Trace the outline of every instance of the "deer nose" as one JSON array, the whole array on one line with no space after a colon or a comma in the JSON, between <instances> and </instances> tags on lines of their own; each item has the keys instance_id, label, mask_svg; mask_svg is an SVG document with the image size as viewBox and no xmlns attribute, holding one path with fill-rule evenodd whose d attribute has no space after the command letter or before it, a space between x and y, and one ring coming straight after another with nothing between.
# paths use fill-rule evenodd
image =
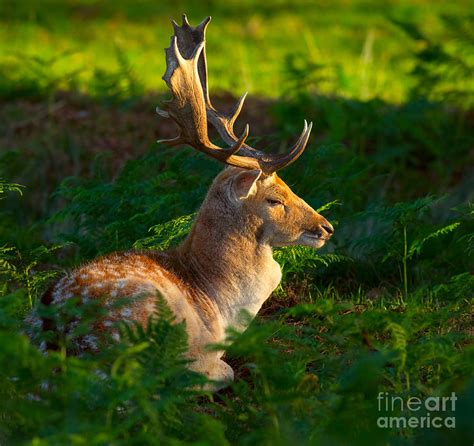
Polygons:
<instances>
[{"instance_id":1,"label":"deer nose","mask_svg":"<svg viewBox=\"0 0 474 446\"><path fill-rule=\"evenodd\" d=\"M334 229L333 227L324 217L320 216L322 218L319 222L319 231L321 234L321 236L325 236L326 238L330 238L333 234L334 233Z\"/></svg>"},{"instance_id":2,"label":"deer nose","mask_svg":"<svg viewBox=\"0 0 474 446\"><path fill-rule=\"evenodd\" d=\"M328 222L325 223L320 226L331 236L334 232L333 226Z\"/></svg>"}]
</instances>

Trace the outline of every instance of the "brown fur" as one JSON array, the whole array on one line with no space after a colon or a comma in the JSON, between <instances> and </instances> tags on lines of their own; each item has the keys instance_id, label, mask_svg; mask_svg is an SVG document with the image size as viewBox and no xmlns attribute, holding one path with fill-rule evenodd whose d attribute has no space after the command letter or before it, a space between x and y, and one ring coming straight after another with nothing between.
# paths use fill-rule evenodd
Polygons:
<instances>
[{"instance_id":1,"label":"brown fur","mask_svg":"<svg viewBox=\"0 0 474 446\"><path fill-rule=\"evenodd\" d=\"M210 343L222 342L225 338L225 330L231 326L245 328L241 313L244 309L253 317L281 280L280 266L273 260L271 248L275 246L302 244L319 248L332 235L332 226L300 198L275 174L265 175L258 171L247 171L237 168L226 168L215 180L209 191L188 237L177 249L164 252L148 251L133 251L109 254L80 267L66 275L44 294L42 305L59 305L67 299L77 295L82 303L90 299L102 299L108 315L95 323L90 334L78 340L75 351L98 350L100 343L100 335L105 332L117 338L114 322L121 320L132 320L144 325L154 310L154 303L158 292L162 294L178 319L186 321L189 341L189 355L194 361L192 368L215 380L224 381L233 379L232 369L220 359L222 352L208 352L205 347ZM133 298L124 308L114 308L112 304L116 299ZM43 330L56 329L50 320L43 319Z\"/></svg>"}]
</instances>

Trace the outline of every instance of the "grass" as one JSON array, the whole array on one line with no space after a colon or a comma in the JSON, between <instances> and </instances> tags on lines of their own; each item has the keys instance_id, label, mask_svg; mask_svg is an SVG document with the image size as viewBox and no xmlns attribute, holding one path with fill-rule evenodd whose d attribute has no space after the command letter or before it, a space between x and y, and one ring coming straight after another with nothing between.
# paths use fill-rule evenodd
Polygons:
<instances>
[{"instance_id":1,"label":"grass","mask_svg":"<svg viewBox=\"0 0 474 446\"><path fill-rule=\"evenodd\" d=\"M469 2L311 2L181 2L171 5L145 1L37 1L2 2L0 16L0 241L0 443L10 445L279 444L366 445L471 444L474 438L472 419L474 397L472 336L473 256L472 182L473 42ZM163 52L171 31L167 16L187 11L192 22L212 14L208 38L211 92L219 109L229 109L239 92L251 91L239 125L250 122L252 142L276 151L291 144L305 118L314 122L314 133L303 157L280 174L293 189L335 225L335 238L321 251L292 247L274 251L283 271L283 282L244 334L228 333L234 344L226 347L226 358L236 371L236 383L212 396L192 389L204 379L188 371L180 355L187 345L184 332L159 298L157 314L146 329L123 327L123 342L91 357L66 357L67 336L61 351L44 356L25 335L25 316L51 281L68 269L102 253L134 247L164 249L179 242L189 230L191 220L220 166L189 149L156 145L155 140L174 135L174 127L153 112L162 95ZM377 406L380 392L404 399L458 395L454 413L456 428L376 427L379 416L420 416L426 413L395 409L386 413ZM91 304L78 310L72 302L51 318L82 314L85 324L76 328L79 334L100 309Z\"/></svg>"},{"instance_id":2,"label":"grass","mask_svg":"<svg viewBox=\"0 0 474 446\"><path fill-rule=\"evenodd\" d=\"M412 56L418 45L410 39L394 24L393 20L409 21L417 24L433 38L441 40L450 36L441 18L442 14L461 16L469 11L469 2L442 3L392 1L388 2L338 1L329 3L300 1L288 3L283 1L260 4L250 0L242 2L230 1L225 5L209 2L186 1L179 4L159 4L149 1L111 1L89 2L48 0L40 2L6 0L0 10L2 25L0 32L0 63L23 88L35 88L38 81L42 88L78 89L86 94L101 94L97 87L98 79L117 70L117 48L139 73L140 80L146 90L163 91L164 86L160 78L165 69L162 49L169 41L169 16L179 20L182 12L187 12L193 24L207 15L214 16L207 44L211 62L210 83L212 90L230 91L237 95L245 91L266 97L279 97L287 88L285 73L288 58L295 58L296 63L314 63L321 67L316 91L365 100L373 98L399 103L406 99L410 84L409 72L413 64Z\"/></svg>"}]
</instances>

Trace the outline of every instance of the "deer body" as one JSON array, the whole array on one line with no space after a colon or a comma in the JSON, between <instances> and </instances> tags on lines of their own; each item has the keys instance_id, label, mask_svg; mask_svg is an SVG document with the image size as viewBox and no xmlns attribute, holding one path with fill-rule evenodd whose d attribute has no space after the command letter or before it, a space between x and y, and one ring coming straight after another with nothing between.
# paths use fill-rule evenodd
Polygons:
<instances>
[{"instance_id":1,"label":"deer body","mask_svg":"<svg viewBox=\"0 0 474 446\"><path fill-rule=\"evenodd\" d=\"M50 288L41 300L44 305L59 304L74 296L82 302L99 298L105 309L105 316L98 317L90 333L75 340L74 353L99 349L105 333L117 339L116 321L135 321L144 326L154 311L157 293L162 295L180 322L185 320L192 368L216 381L230 381L234 371L221 359L222 353L205 349L208 344L223 342L229 326L244 330L249 319L241 317L243 310L253 318L281 280L281 269L271 254L274 246L303 245L319 248L331 237L333 230L331 224L294 193L274 172L294 161L305 148L311 128L307 123L298 141L288 154L272 156L260 152L245 144L248 127L240 139L234 135L233 124L242 105L242 99L231 117L220 115L212 106L208 96L204 47L204 32L209 19L192 29L184 16L182 28L174 23L175 33L170 48L166 49L167 69L164 78L173 93L173 99L161 115L174 119L180 128L181 135L168 143L172 144L185 143L232 167L227 168L213 181L188 237L178 248L166 252L138 251L111 254L97 259L73 271ZM223 149L212 144L207 137L207 119L231 147ZM69 327L55 327L51 319L42 319L43 330L69 330ZM126 298L125 307L118 308L112 303ZM245 156L234 155L239 149Z\"/></svg>"}]
</instances>

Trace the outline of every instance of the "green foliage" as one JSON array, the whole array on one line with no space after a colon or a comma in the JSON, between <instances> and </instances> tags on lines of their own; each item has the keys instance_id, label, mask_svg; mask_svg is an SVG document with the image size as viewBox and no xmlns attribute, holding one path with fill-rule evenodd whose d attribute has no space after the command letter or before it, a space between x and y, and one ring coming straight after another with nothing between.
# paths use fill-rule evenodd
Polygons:
<instances>
[{"instance_id":1,"label":"green foliage","mask_svg":"<svg viewBox=\"0 0 474 446\"><path fill-rule=\"evenodd\" d=\"M45 282L55 276L54 272L42 271L34 271L39 263L45 256L49 255L60 247L59 245L50 247L41 246L33 249L26 253L22 253L17 249L11 246L5 245L0 247L0 297L17 288L22 287L26 293L28 308L32 308L35 297ZM22 185L7 183L0 179L0 201L4 192L14 191L22 195Z\"/></svg>"},{"instance_id":2,"label":"green foliage","mask_svg":"<svg viewBox=\"0 0 474 446\"><path fill-rule=\"evenodd\" d=\"M283 273L282 284L244 334L229 330L230 344L211 348L227 350L225 359L236 370L236 382L213 396L201 388L206 379L186 369L186 331L160 297L146 326L120 324L121 342L113 342L96 355L66 356L75 338L90 334L90 323L105 310L96 301L79 306L75 297L63 305L37 309L60 325L71 318L80 322L71 332L41 332L28 312L57 273L103 253L129 248L163 250L177 245L189 232L195 213L220 166L189 149L155 145L155 139L174 135L175 129L151 115L160 98L147 95L164 84L159 79L165 68L159 42L169 42L168 15L177 18L176 5L148 1L40 2L6 0L0 7L0 82L1 150L0 185L0 444L5 445L261 444L265 445L470 444L474 435L471 416L474 398L472 330L474 228L472 170L473 47L472 20L465 3L347 2L315 3L309 9L306 2L206 2L186 0L182 6L194 24L204 13L214 15L208 42L211 92L228 90L235 95L247 90L264 96L249 102L241 122L249 121L254 139L270 131L274 152L292 144L304 118L314 122L315 133L300 160L280 173L285 182L335 226L335 235L322 251L299 247L274 249ZM377 428L379 391L401 398L457 395L456 429ZM61 348L44 355L37 348L44 340L55 340ZM215 102L223 111L233 99L219 94ZM229 68L229 53L235 63Z\"/></svg>"},{"instance_id":3,"label":"green foliage","mask_svg":"<svg viewBox=\"0 0 474 446\"><path fill-rule=\"evenodd\" d=\"M23 287L26 292L29 308L32 308L36 296L46 281L56 276L56 272L46 271L35 271L35 269L42 260L61 247L60 245L50 247L40 246L26 253L22 253L18 250L12 247L5 246L0 248L0 280L2 280L0 291L0 296L7 294L11 285Z\"/></svg>"},{"instance_id":4,"label":"green foliage","mask_svg":"<svg viewBox=\"0 0 474 446\"><path fill-rule=\"evenodd\" d=\"M417 41L417 49L415 53L416 63L411 73L416 82L413 94L437 101L453 104L466 110L471 108L474 104L474 83L472 79L472 73L474 69L474 41L473 22L474 16L468 15L464 17L442 16L447 30L447 39L434 39L425 34L416 24L394 20L394 22L412 38Z\"/></svg>"},{"instance_id":5,"label":"green foliage","mask_svg":"<svg viewBox=\"0 0 474 446\"><path fill-rule=\"evenodd\" d=\"M150 247L160 243L164 247L169 245L165 238L179 238L189 226L190 217L183 217L162 227L157 222L165 223L173 219L183 211L190 213L196 209L205 194L206 180L214 170L212 166L200 170L204 163L202 158L189 158L184 150L173 157L169 155L173 152L160 146L139 159L128 162L122 171L115 178L108 180L100 170L94 179L70 178L62 183L58 193L68 201L68 205L53 216L51 223L67 221L73 223L68 232L63 234L66 239L77 244L83 253L87 255L113 250L126 249L136 242L136 247ZM183 167L189 164L189 175L183 177L178 173ZM141 239L151 226L155 235L150 238ZM99 165L104 161L98 159Z\"/></svg>"},{"instance_id":6,"label":"green foliage","mask_svg":"<svg viewBox=\"0 0 474 446\"><path fill-rule=\"evenodd\" d=\"M22 192L22 185L16 184L8 183L4 180L0 178L0 199L2 199L1 194L5 194L7 192L11 192L13 191L19 193L21 196Z\"/></svg>"},{"instance_id":7,"label":"green foliage","mask_svg":"<svg viewBox=\"0 0 474 446\"><path fill-rule=\"evenodd\" d=\"M441 15L464 17L470 15L469 2L450 3L421 1L411 4L398 0L387 5L379 2L368 3L360 0L332 1L330 6L319 0L309 7L306 0L258 2L251 0L222 3L185 0L178 8L172 3L141 0L139 4L132 0L104 0L97 2L45 0L41 2L4 0L0 9L0 19L4 25L0 31L0 95L4 97L44 95L55 78L62 88L96 95L108 101L115 101L129 85L127 76L116 75L116 70L126 74L113 49L119 48L140 75L140 83L147 91L164 88L158 79L165 70L161 50L169 38L169 16L178 19L183 10L187 12L192 23L197 23L206 15L213 16L212 31L207 39L212 60L211 92L214 86L237 93L248 90L253 94L278 97L287 90L286 75L289 65L293 73L311 73L311 88L323 94L336 92L345 97L363 99L380 98L392 102L402 102L409 94L413 54L420 45L398 32L392 25L391 17L414 24L427 40L436 44L447 41L452 29L461 28L440 20ZM459 51L454 53L442 48L455 62L459 60L457 71L462 73L465 58ZM236 62L233 70L229 70L228 54L235 55ZM461 22L463 30L469 30L469 22L464 18ZM32 73L39 67L44 79ZM55 59L58 54L70 54L74 55ZM109 91L112 96L107 100L103 91ZM454 75L453 80L459 81L459 75Z\"/></svg>"},{"instance_id":8,"label":"green foliage","mask_svg":"<svg viewBox=\"0 0 474 446\"><path fill-rule=\"evenodd\" d=\"M444 392L456 382L448 370L462 370L468 363L470 352L456 358L452 348L461 340L457 334L439 336L439 330L443 330L445 317L451 311L460 316L464 311L454 306L440 311L426 306L421 314L419 304L410 303L404 311L389 311L382 307L357 309L354 305L322 299L315 303L299 305L285 311L280 320L253 323L243 335L232 334L233 343L227 350L231 360L240 366L239 373L243 378L232 387L233 395L223 395L224 403L217 415L224 418L229 428L227 435L232 443L245 444L292 444L296 441L300 444L391 444L398 441L402 444L416 444L421 434L409 429L402 438L394 439L395 431L373 429L378 415L376 398L379 391L395 394L424 396L431 393L437 385ZM462 436L468 437L469 428L465 427Z\"/></svg>"},{"instance_id":9,"label":"green foliage","mask_svg":"<svg viewBox=\"0 0 474 446\"><path fill-rule=\"evenodd\" d=\"M230 389L212 397L199 388L206 380L185 367L186 334L183 324L178 324L162 299L157 297L157 310L146 326L121 324L122 342L112 344L97 355L85 355L79 358L64 356L73 338L89 334L89 324L103 310L94 304L77 307L73 298L62 308L39 309L60 324L63 317L82 320L74 330L55 339L62 348L44 357L19 331L30 301L35 301L50 274L39 267L43 262L61 263L57 255L66 248L37 248L21 252L7 246L1 249L3 292L0 302L0 377L4 383L0 400L0 437L5 444L166 444L170 443L237 444L374 444L387 443L416 444L425 440L425 432L414 429L376 429L378 392L424 398L456 391L462 408L456 414L459 424L454 433L461 443L471 435L469 422L462 417L471 403L469 378L472 374L472 349L468 347L470 298L474 290L473 276L466 271L439 282L434 274L430 283L417 271L418 263L430 262L422 267L431 273L440 242L450 267L442 264L439 271L455 271L449 253L467 252L464 240L469 234L469 209L447 217L457 222L437 224L432 216L445 200L428 197L389 205L373 204L350 220L351 203L334 201L317 207L321 213L337 212L341 234L337 251L321 254L306 248L281 248L274 252L283 269L283 287L277 301L284 306L277 313L254 321L245 333L230 332L226 359L236 369L237 379ZM142 249L165 249L178 243L189 230L194 214L168 218L189 206L190 190L200 182L199 172L209 179L213 171L201 171L201 160L178 153L176 161L169 161L168 174L150 175L163 158L156 153L128 162L120 173L110 180L99 168L92 180L73 179L62 185L60 193L71 200L52 221L75 223L63 238L81 241L73 235L81 232L84 243L95 243L84 252L115 249L117 227L126 245ZM399 280L385 273L384 265L402 261L405 255L412 284L402 305L398 298ZM393 286L383 297L374 297L363 288L371 285L363 271L369 258L374 270ZM287 294L302 278L309 282L309 292L302 290L291 308L284 305ZM369 235L346 238L343 223L353 228L371 226ZM357 293L350 295L351 285L336 279L341 274L357 274ZM152 226L150 237L138 238L141 229L130 227L130 220ZM442 442L445 431L434 431L432 441ZM170 205L155 214L154 200ZM407 228L406 253L403 249L403 228ZM185 178L179 174L179 168L191 173ZM50 339L47 332L36 339ZM23 328L31 332L31 321ZM106 230L96 235L103 224Z\"/></svg>"},{"instance_id":10,"label":"green foliage","mask_svg":"<svg viewBox=\"0 0 474 446\"><path fill-rule=\"evenodd\" d=\"M113 71L96 68L91 79L88 87L92 95L108 103L125 103L130 104L144 94L144 89L139 80L137 75L129 61L123 49L119 46L115 44L115 51L118 67L117 71Z\"/></svg>"},{"instance_id":11,"label":"green foliage","mask_svg":"<svg viewBox=\"0 0 474 446\"><path fill-rule=\"evenodd\" d=\"M439 237L449 234L453 231L460 226L460 222L456 222L443 227L434 231L420 239L416 239L412 242L408 248L408 252L405 257L408 259L414 258L415 254L420 254L422 248L425 243L429 240L433 240Z\"/></svg>"},{"instance_id":12,"label":"green foliage","mask_svg":"<svg viewBox=\"0 0 474 446\"><path fill-rule=\"evenodd\" d=\"M157 312L150 320L146 331L137 327L122 327L122 343L112 345L99 355L79 359L66 357L60 352L52 352L47 356L42 355L20 334L11 335L2 329L0 336L4 348L0 357L0 372L2 383L0 409L1 418L0 437L9 444L141 444L166 443L178 438L186 441L192 433L196 441L216 435L222 436L221 429L207 414L194 412L196 401L194 388L203 382L203 378L187 370L182 355L186 348L186 337L183 324L176 325L170 311L164 304L162 299L157 299Z\"/></svg>"},{"instance_id":13,"label":"green foliage","mask_svg":"<svg viewBox=\"0 0 474 446\"><path fill-rule=\"evenodd\" d=\"M392 208L375 204L371 206L356 217L362 220L366 225L371 227L370 234L355 241L352 248L353 252L359 256L368 256L376 262L386 263L392 266L398 263L405 299L408 294L409 283L408 270L408 261L415 262L419 259L424 247L429 245L440 246L444 243L450 243L446 239L450 234L461 226L460 221L446 224L439 228L435 226L426 217L437 203L443 199L434 197L424 197L411 202L398 202ZM423 274L419 269L418 274Z\"/></svg>"},{"instance_id":14,"label":"green foliage","mask_svg":"<svg viewBox=\"0 0 474 446\"><path fill-rule=\"evenodd\" d=\"M79 73L83 70L80 68L74 68L59 72L55 69L58 63L64 64L68 60L75 54L75 50L66 50L55 54L54 56L45 56L40 54L28 55L8 52L12 57L0 71L0 78L2 82L2 86L0 90L1 94L7 97L30 96L43 96L47 98L49 106L51 106L55 95L58 89L75 88L77 85L77 80ZM20 65L22 70L17 70Z\"/></svg>"},{"instance_id":15,"label":"green foliage","mask_svg":"<svg viewBox=\"0 0 474 446\"><path fill-rule=\"evenodd\" d=\"M196 214L192 214L190 215L182 216L165 223L153 226L149 231L154 233L152 236L136 241L133 246L138 249L144 249L142 248L161 250L165 250L183 240L191 228L192 222Z\"/></svg>"},{"instance_id":16,"label":"green foliage","mask_svg":"<svg viewBox=\"0 0 474 446\"><path fill-rule=\"evenodd\" d=\"M283 285L287 281L288 275L298 274L301 276L310 273L311 269L316 269L323 266L327 268L330 264L351 260L344 256L335 254L318 254L314 249L300 246L294 246L296 247L279 248L274 250L274 258L280 265L283 271L282 278Z\"/></svg>"}]
</instances>

